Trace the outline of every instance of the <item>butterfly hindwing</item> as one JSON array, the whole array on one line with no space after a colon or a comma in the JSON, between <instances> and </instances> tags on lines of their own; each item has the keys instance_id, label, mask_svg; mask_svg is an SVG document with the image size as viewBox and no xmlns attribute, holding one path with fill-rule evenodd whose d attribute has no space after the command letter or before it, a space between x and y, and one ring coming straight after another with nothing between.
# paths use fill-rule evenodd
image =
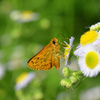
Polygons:
<instances>
[{"instance_id":1,"label":"butterfly hindwing","mask_svg":"<svg viewBox=\"0 0 100 100\"><path fill-rule=\"evenodd\" d=\"M53 60L53 64L56 68L57 70L59 67L59 57L56 57L54 61Z\"/></svg>"}]
</instances>

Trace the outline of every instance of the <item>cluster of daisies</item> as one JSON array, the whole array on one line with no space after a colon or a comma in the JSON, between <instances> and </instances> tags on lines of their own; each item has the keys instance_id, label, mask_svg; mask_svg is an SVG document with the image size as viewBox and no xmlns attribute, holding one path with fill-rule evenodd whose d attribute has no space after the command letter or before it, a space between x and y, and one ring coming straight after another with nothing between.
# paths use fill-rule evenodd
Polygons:
<instances>
[{"instance_id":1,"label":"cluster of daisies","mask_svg":"<svg viewBox=\"0 0 100 100\"><path fill-rule=\"evenodd\" d=\"M100 31L98 30L94 31L93 28L95 29L95 26L96 28L99 24L99 23L95 25L90 27L90 30L86 32L82 35L80 39L80 43L78 47L77 48L74 53L78 58L78 62L80 69L85 76L94 77L92 76L97 76L100 71L100 46L99 48L100 42ZM91 31L91 27L93 27L92 29Z\"/></svg>"},{"instance_id":2,"label":"cluster of daisies","mask_svg":"<svg viewBox=\"0 0 100 100\"><path fill-rule=\"evenodd\" d=\"M80 71L82 72L84 76L89 77L93 77L98 75L100 71L100 23L98 23L96 24L91 26L89 31L88 31L81 35L80 40L80 44L77 46L75 52L74 50L74 54L77 58ZM72 37L71 36L70 43L67 48L66 46L65 49L65 65L67 65L67 67L71 67L70 66L68 63L68 58L70 53L71 47L72 49L72 45L74 38ZM66 41L65 43L67 44Z\"/></svg>"}]
</instances>

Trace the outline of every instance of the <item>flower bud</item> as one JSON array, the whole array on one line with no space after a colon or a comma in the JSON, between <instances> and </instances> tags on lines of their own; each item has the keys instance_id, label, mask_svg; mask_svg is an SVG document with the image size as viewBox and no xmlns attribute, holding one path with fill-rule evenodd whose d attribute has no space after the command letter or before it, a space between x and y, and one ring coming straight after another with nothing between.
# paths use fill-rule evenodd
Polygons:
<instances>
[{"instance_id":1,"label":"flower bud","mask_svg":"<svg viewBox=\"0 0 100 100\"><path fill-rule=\"evenodd\" d=\"M100 30L100 22L99 22L95 24L90 27L90 30L96 31Z\"/></svg>"},{"instance_id":2,"label":"flower bud","mask_svg":"<svg viewBox=\"0 0 100 100\"><path fill-rule=\"evenodd\" d=\"M60 83L61 83L61 86L66 86L67 82L66 83L66 79L62 79Z\"/></svg>"},{"instance_id":3,"label":"flower bud","mask_svg":"<svg viewBox=\"0 0 100 100\"><path fill-rule=\"evenodd\" d=\"M74 72L73 71L72 76L75 76L77 79L78 81L80 78L80 74L82 74L82 72L80 71L76 71L78 72Z\"/></svg>"},{"instance_id":4,"label":"flower bud","mask_svg":"<svg viewBox=\"0 0 100 100\"><path fill-rule=\"evenodd\" d=\"M62 81L61 79L61 84L62 86L66 86L67 88L71 88L72 84L70 80L68 79L63 79Z\"/></svg>"},{"instance_id":5,"label":"flower bud","mask_svg":"<svg viewBox=\"0 0 100 100\"><path fill-rule=\"evenodd\" d=\"M71 83L73 83L77 82L77 77L75 76L71 76L70 79Z\"/></svg>"},{"instance_id":6,"label":"flower bud","mask_svg":"<svg viewBox=\"0 0 100 100\"><path fill-rule=\"evenodd\" d=\"M66 86L67 88L71 88L72 87L72 83L71 83L70 79L67 79L67 83Z\"/></svg>"},{"instance_id":7,"label":"flower bud","mask_svg":"<svg viewBox=\"0 0 100 100\"><path fill-rule=\"evenodd\" d=\"M73 71L72 76L76 76L77 74L78 73L74 72Z\"/></svg>"},{"instance_id":8,"label":"flower bud","mask_svg":"<svg viewBox=\"0 0 100 100\"><path fill-rule=\"evenodd\" d=\"M68 77L70 75L70 71L68 67L64 67L62 71L63 75L63 76Z\"/></svg>"}]
</instances>

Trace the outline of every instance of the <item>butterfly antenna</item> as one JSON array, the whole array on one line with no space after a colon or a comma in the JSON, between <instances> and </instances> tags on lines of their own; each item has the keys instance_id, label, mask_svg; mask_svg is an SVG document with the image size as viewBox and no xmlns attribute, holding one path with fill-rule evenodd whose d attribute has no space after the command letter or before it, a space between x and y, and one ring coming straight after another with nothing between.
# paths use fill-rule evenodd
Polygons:
<instances>
[{"instance_id":1,"label":"butterfly antenna","mask_svg":"<svg viewBox=\"0 0 100 100\"><path fill-rule=\"evenodd\" d=\"M57 37L58 38L60 34L65 38L65 37L63 33L59 33Z\"/></svg>"}]
</instances>

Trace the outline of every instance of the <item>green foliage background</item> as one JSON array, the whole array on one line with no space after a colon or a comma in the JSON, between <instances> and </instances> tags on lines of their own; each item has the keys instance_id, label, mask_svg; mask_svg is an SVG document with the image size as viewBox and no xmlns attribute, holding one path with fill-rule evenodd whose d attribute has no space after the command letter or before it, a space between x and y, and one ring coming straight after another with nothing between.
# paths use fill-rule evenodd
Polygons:
<instances>
[{"instance_id":1,"label":"green foliage background","mask_svg":"<svg viewBox=\"0 0 100 100\"><path fill-rule=\"evenodd\" d=\"M78 100L80 95L80 92L85 89L87 89L94 86L100 86L100 79L98 75L96 78L88 78L75 90L68 90L67 88L61 87L60 82L62 78L61 71L61 67L58 71L54 68L48 71L34 71L28 68L27 65L27 61L34 55L43 47L47 44L48 44L51 39L58 36L59 33L63 34L65 38L70 38L68 37L74 36L75 38L74 45L78 45L76 44L79 43L79 39L81 35L82 34L89 29L90 26L100 21L100 1L98 0L46 0L0 0L0 64L3 64L6 70L5 75L0 81L0 100ZM30 10L36 12L38 12L40 16L39 20L25 23L18 23L12 20L9 16L11 11L13 11L14 10L25 11ZM30 82L27 87L19 91L15 91L14 89L15 83L16 78L23 72L30 72L32 71L36 73L36 75L35 79ZM9 66L10 68L11 66L9 63L17 59L13 57L13 54L17 54L19 55L17 58L18 63L17 63L13 66L13 70L9 70ZM49 22L49 26L45 28L41 25L41 21L43 22L44 19L47 19ZM58 38L62 37L64 37L60 34ZM36 98L38 99L33 99Z\"/></svg>"}]
</instances>

